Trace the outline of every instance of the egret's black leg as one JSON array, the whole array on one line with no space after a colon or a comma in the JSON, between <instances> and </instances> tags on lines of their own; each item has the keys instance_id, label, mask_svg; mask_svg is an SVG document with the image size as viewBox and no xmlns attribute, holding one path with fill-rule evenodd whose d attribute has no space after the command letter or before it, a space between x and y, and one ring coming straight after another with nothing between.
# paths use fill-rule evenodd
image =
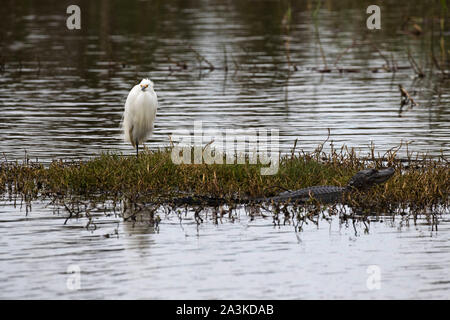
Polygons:
<instances>
[{"instance_id":1,"label":"egret's black leg","mask_svg":"<svg viewBox=\"0 0 450 320\"><path fill-rule=\"evenodd\" d=\"M139 148L138 141L136 141L136 157L138 157L138 152Z\"/></svg>"}]
</instances>

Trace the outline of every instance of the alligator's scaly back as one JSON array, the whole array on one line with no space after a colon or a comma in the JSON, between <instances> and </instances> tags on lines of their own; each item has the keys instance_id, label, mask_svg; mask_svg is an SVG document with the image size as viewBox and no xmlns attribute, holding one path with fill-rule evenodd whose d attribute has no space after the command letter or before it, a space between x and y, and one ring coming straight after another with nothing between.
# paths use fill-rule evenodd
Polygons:
<instances>
[{"instance_id":1,"label":"alligator's scaly back","mask_svg":"<svg viewBox=\"0 0 450 320\"><path fill-rule=\"evenodd\" d=\"M347 187L329 186L315 186L293 191L287 191L280 194L276 196L268 198L260 198L259 201L264 202L282 202L303 203L310 199L310 198L314 198L323 203L327 203L334 202L340 199L345 191Z\"/></svg>"}]
</instances>

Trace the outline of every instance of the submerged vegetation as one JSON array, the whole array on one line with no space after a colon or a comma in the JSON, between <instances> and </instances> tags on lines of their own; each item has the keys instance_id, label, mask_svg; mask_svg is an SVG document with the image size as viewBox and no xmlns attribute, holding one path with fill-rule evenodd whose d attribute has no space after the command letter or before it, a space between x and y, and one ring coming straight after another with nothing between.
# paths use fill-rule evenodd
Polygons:
<instances>
[{"instance_id":1,"label":"submerged vegetation","mask_svg":"<svg viewBox=\"0 0 450 320\"><path fill-rule=\"evenodd\" d=\"M332 148L329 154L322 151L323 144L314 153L296 152L282 156L278 173L271 176L260 176L260 165L243 164L211 165L176 165L171 160L171 152L169 148L156 151L144 151L138 158L114 154L103 154L87 161L73 162L55 161L48 165L29 161L19 162L3 161L0 166L0 191L6 198L23 200L29 202L34 199L48 200L62 203L71 214L80 215L80 209L74 210L74 204L80 201L113 201L114 207L118 203L134 204L134 206L124 205L123 209L133 207L141 211L145 208L155 208L149 212L153 215L157 208L164 207L179 212L180 207L175 204L174 199L188 195L221 199L230 212L243 200L259 196L271 196L287 189L294 190L316 185L328 185L345 186L350 178L358 171L364 168L376 168L388 166L395 168L395 174L390 180L363 193L349 195L343 202L358 215L395 214L416 216L421 213L430 216L449 211L450 173L448 162L444 157L430 159L425 156L421 157L409 155L405 160L395 156L399 148L389 151L382 156L376 157L373 148L366 157L357 155L353 149L342 148L338 150ZM279 204L270 208L270 212L276 216L281 213L295 217L299 220L318 215L326 210L333 211L337 206L323 206L312 201L306 205ZM223 207L210 208L206 205L195 206L195 215L206 209L220 209L223 214Z\"/></svg>"}]
</instances>

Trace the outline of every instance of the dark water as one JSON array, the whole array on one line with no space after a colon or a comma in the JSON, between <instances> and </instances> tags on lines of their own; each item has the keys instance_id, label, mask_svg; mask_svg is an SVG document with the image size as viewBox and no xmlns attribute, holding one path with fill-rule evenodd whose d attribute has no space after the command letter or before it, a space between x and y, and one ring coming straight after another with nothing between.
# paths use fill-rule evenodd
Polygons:
<instances>
[{"instance_id":1,"label":"dark water","mask_svg":"<svg viewBox=\"0 0 450 320\"><path fill-rule=\"evenodd\" d=\"M450 155L450 83L441 79L430 59L430 47L439 56L439 42L442 38L447 51L450 38L448 27L441 31L435 17L439 15L439 3L383 1L381 31L368 31L365 25L367 4L356 1L323 1L317 16L318 42L313 14L318 2L260 1L11 1L2 1L0 25L0 153L8 159L22 159L24 155L46 161L58 158L89 158L107 150L132 154L132 147L121 140L119 127L127 92L145 76L154 81L160 104L154 134L148 145L152 148L169 145L169 134L182 127L193 131L194 121L203 121L203 126L224 129L260 128L279 129L281 150L287 152L298 137L298 147L310 151L326 138L330 127L334 147L346 145L366 152L371 143L381 152L408 141L408 150L435 155ZM31 214L5 200L0 210L0 298L407 298L449 298L449 219L444 217L436 233L421 220L418 226L401 227L396 223L373 223L369 234L355 234L353 228L325 222L318 228L310 226L301 234L295 233L292 226L274 228L271 221L258 217L252 222L242 210L236 223L226 221L218 226L207 222L198 228L192 220L181 224L174 216L163 219L159 232L144 224L132 225L117 216L97 216L97 230L86 230L84 220L64 222L67 213L56 214L43 203L35 203ZM408 47L427 75L420 80L410 67L394 72L371 72L387 63L377 50L401 67L409 67ZM69 4L79 4L82 15L82 30L67 30L65 10ZM71 292L66 285L68 265L78 265L81 271L81 290ZM400 113L399 83L407 88L419 105ZM367 288L367 268L372 265L380 266L382 288L373 290ZM417 21L425 33L418 37L402 33L401 23L408 17L408 29ZM324 68L320 45L330 68L337 66L359 71L322 73L316 70ZM290 4L291 10L289 31L281 24ZM197 52L216 67L211 71L208 64L199 62ZM287 41L291 61L296 67L287 63Z\"/></svg>"},{"instance_id":2,"label":"dark water","mask_svg":"<svg viewBox=\"0 0 450 320\"><path fill-rule=\"evenodd\" d=\"M0 23L3 70L1 77L0 151L12 159L22 158L26 149L30 157L43 159L89 157L108 150L132 153L132 148L121 140L119 127L127 92L145 76L153 79L160 103L155 133L149 144L153 147L169 145L168 136L181 127L193 130L193 121L200 120L206 125L221 128L257 128L280 129L281 150L288 151L298 137L298 146L310 151L327 137L327 128L331 129L331 138L338 148L344 144L366 151L372 141L380 152L404 142L410 142L409 150L437 155L449 155L450 115L450 84L431 76L416 80L413 69L399 70L395 73L381 72L373 73L370 68L381 67L385 62L375 47L399 66L409 66L406 52L409 47L418 62L427 65L431 40L429 34L417 38L402 34L399 23L407 13L416 19L429 20L432 9L422 3L405 5L390 3L382 11L382 30L369 32L365 26L365 7L356 2L345 5L329 2L323 3L319 14L318 30L328 66L332 67L341 54L338 67L363 69L357 73L319 73L312 68L324 68L311 12L315 3L291 4L291 23L288 36L281 23L288 7L288 2L264 1L257 4L252 1L194 1L190 2L142 1L130 4L124 1L79 2L82 15L82 29L69 31L66 27L66 3L14 1L6 1L4 17ZM399 117L400 97L398 83L415 95L419 106L405 112ZM289 38L290 59L299 70L288 73L285 42ZM206 63L199 64L196 54L190 47L201 54L217 68L213 71L205 70ZM187 63L187 70L181 70L175 62ZM357 45L344 54L354 39ZM445 39L450 42L448 31Z\"/></svg>"}]
</instances>

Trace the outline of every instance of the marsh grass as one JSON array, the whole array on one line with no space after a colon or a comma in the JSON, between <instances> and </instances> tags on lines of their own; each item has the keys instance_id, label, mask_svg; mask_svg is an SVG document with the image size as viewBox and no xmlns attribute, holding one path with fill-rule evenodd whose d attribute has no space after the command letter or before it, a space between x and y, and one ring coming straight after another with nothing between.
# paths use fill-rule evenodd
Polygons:
<instances>
[{"instance_id":1,"label":"marsh grass","mask_svg":"<svg viewBox=\"0 0 450 320\"><path fill-rule=\"evenodd\" d=\"M390 180L363 193L351 193L344 201L359 214L395 214L416 216L420 214L432 215L449 211L450 172L448 162L444 157L434 158L408 154L406 159L399 159L396 155L400 147L392 149L384 154L375 156L374 147L365 155L358 155L354 150L343 147L338 150L332 148L329 153L324 153L322 144L313 153L295 152L282 156L278 173L269 177L260 174L261 165L243 164L223 164L176 165L171 160L171 149L167 148L154 151L144 151L138 157L107 153L86 161L75 162L58 160L46 165L26 160L19 162L3 161L0 166L0 192L3 196L28 202L37 199L62 202L71 217L87 210L86 201L98 202L128 203L127 208L134 207L142 211L145 206L152 216L159 206L165 206L176 212L177 206L173 200L182 196L190 195L220 199L231 210L243 200L255 197L270 196L285 190L293 190L316 185L330 185L345 186L350 178L359 170L370 167L392 166L397 170ZM296 210L290 212L286 203L271 207L271 211L278 220L280 214L297 216L298 220L314 217L325 210L334 211L336 206L323 206L313 202L305 206L297 206ZM201 218L198 213L205 209L206 204L195 208L196 220ZM80 210L80 199L84 200L84 210L82 205Z\"/></svg>"}]
</instances>

